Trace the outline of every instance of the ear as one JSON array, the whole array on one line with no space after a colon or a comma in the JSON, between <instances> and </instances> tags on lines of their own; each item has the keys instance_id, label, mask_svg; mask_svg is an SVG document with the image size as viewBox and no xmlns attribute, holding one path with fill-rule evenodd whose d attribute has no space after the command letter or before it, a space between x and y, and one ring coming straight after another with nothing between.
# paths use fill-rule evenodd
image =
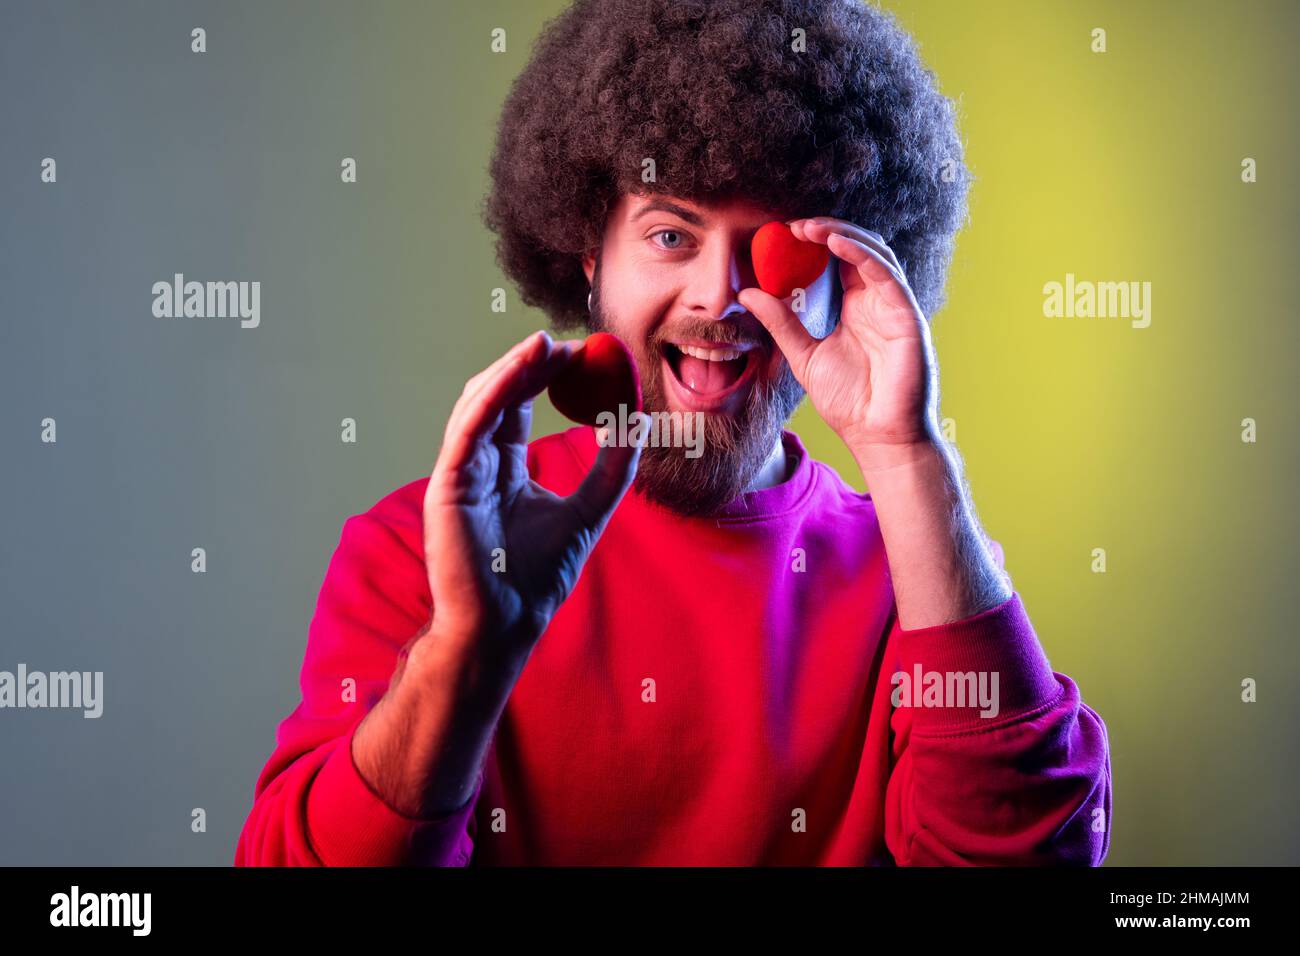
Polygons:
<instances>
[{"instance_id":1,"label":"ear","mask_svg":"<svg viewBox=\"0 0 1300 956\"><path fill-rule=\"evenodd\" d=\"M594 252L588 252L583 254L582 259L582 267L590 285L593 280L596 258Z\"/></svg>"}]
</instances>

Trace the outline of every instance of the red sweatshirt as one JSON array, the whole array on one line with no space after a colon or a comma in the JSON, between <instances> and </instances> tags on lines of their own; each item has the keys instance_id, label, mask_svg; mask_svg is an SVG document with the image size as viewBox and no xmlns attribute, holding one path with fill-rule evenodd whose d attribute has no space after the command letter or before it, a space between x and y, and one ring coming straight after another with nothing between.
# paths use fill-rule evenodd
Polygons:
<instances>
[{"instance_id":1,"label":"red sweatshirt","mask_svg":"<svg viewBox=\"0 0 1300 956\"><path fill-rule=\"evenodd\" d=\"M849 487L787 430L783 440L798 462L787 482L740 496L719 517L682 518L628 490L590 556L574 589L536 645L506 706L474 794L463 809L436 820L407 819L387 806L360 777L349 750L354 727L387 689L400 649L429 618L431 603L423 560L421 509L427 477L406 485L346 522L320 591L301 674L302 701L278 728L276 748L261 774L235 856L235 865L867 865L1100 863L1108 850L1111 785L1106 727L1068 676L1052 672L1018 595L966 620L910 631L898 628L888 564L872 498ZM593 428L575 427L531 442L527 462L533 478L559 495L574 492L598 451ZM998 693L978 699L971 682L964 706L936 706L951 674L973 672ZM356 679L356 702L343 700L343 680Z\"/></svg>"}]
</instances>

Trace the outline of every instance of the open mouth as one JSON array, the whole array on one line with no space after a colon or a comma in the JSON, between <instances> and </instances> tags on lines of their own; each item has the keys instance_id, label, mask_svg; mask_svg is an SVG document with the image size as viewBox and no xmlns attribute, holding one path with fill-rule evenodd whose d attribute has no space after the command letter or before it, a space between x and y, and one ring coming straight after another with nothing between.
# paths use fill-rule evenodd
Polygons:
<instances>
[{"instance_id":1,"label":"open mouth","mask_svg":"<svg viewBox=\"0 0 1300 956\"><path fill-rule=\"evenodd\" d=\"M686 394L691 404L715 404L733 394L750 381L756 372L760 350L751 345L713 345L664 343L663 349L664 359L676 382Z\"/></svg>"}]
</instances>

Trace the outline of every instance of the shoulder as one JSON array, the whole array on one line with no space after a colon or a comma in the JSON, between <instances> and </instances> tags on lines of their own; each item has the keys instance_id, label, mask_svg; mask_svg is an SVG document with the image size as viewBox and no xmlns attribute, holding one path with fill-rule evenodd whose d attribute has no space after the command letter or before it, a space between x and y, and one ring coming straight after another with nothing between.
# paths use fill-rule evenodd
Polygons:
<instances>
[{"instance_id":1,"label":"shoulder","mask_svg":"<svg viewBox=\"0 0 1300 956\"><path fill-rule=\"evenodd\" d=\"M363 549L370 552L384 552L391 557L415 557L422 565L424 560L423 537L423 501L430 478L426 475L400 486L382 497L367 509L350 517L345 521L341 534L341 546L350 550Z\"/></svg>"}]
</instances>

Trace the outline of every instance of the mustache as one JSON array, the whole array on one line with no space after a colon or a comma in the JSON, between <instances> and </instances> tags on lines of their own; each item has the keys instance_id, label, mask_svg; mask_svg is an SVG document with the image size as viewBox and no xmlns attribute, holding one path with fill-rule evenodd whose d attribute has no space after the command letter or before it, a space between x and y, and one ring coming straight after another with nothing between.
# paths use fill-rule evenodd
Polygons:
<instances>
[{"instance_id":1,"label":"mustache","mask_svg":"<svg viewBox=\"0 0 1300 956\"><path fill-rule=\"evenodd\" d=\"M661 351L665 344L686 339L695 339L721 346L753 346L769 352L775 344L766 329L754 319L752 323L725 323L714 320L705 320L695 322L687 321L665 329L657 329L648 337L648 343L652 349Z\"/></svg>"}]
</instances>

